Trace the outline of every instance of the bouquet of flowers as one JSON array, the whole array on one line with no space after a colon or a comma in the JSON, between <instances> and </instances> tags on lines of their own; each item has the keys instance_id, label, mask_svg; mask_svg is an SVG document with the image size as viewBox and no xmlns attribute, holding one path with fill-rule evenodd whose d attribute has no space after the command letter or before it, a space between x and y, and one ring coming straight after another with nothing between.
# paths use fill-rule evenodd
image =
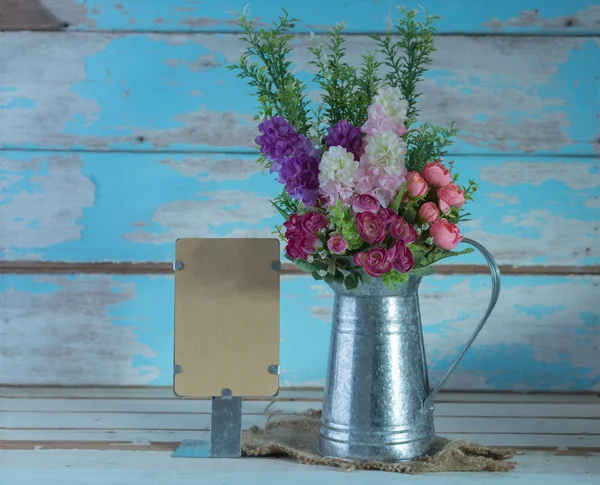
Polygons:
<instances>
[{"instance_id":1,"label":"bouquet of flowers","mask_svg":"<svg viewBox=\"0 0 600 485\"><path fill-rule=\"evenodd\" d=\"M286 257L317 279L344 284L349 290L368 283L370 278L381 278L390 289L407 282L409 275L424 276L433 272L431 265L440 259L472 251L453 251L461 240L458 222L465 220L464 205L478 188L473 180L461 187L452 162L444 163L444 157L457 131L451 123L448 128L418 122L416 104L420 93L416 90L432 54L435 16L425 15L424 21L419 21L416 12L401 9L395 35L373 36L377 51L362 56L362 65L357 67L345 62L345 42L342 25L331 29L326 44L312 33L309 50L316 73L313 80L322 90L316 101L309 101L306 82L294 75L290 58L293 21L286 12L268 29L255 30L245 11L239 21L247 47L238 64L230 66L255 89L260 108L258 116L260 134L255 141L260 148L259 162L264 164L283 186L283 193L271 202L285 220L275 231L286 244Z\"/></svg>"}]
</instances>

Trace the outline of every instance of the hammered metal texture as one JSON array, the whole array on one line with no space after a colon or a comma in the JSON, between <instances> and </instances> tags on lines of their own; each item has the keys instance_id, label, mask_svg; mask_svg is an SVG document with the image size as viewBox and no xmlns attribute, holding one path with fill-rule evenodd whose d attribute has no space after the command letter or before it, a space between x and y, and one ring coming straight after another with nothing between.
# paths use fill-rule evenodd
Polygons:
<instances>
[{"instance_id":1,"label":"hammered metal texture","mask_svg":"<svg viewBox=\"0 0 600 485\"><path fill-rule=\"evenodd\" d=\"M431 392L429 388L418 297L418 287L422 278L411 276L407 283L392 292L378 279L356 290L347 290L343 285L331 284L335 294L333 320L328 372L325 387L322 421L318 449L325 456L354 461L366 461L395 462L413 459L431 453L435 435L433 419L434 400L437 393L457 366L483 327L497 303L500 291L500 271L494 258L481 244L463 237L462 242L475 247L484 257L490 269L492 280L492 289L489 304L480 321L448 371Z\"/></svg>"},{"instance_id":2,"label":"hammered metal texture","mask_svg":"<svg viewBox=\"0 0 600 485\"><path fill-rule=\"evenodd\" d=\"M369 285L350 291L339 285L332 285L335 295L329 365L326 383L319 446L319 452L326 456L356 461L396 462L424 455L430 451L434 441L433 406L424 405L429 392L418 299L419 278L412 277L397 291L391 292L377 278Z\"/></svg>"}]
</instances>

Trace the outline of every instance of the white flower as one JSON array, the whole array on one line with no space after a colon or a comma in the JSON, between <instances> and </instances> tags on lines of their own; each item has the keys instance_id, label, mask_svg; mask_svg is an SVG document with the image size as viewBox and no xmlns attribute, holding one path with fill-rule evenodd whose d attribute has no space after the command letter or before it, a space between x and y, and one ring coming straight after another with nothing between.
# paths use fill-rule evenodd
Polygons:
<instances>
[{"instance_id":1,"label":"white flower","mask_svg":"<svg viewBox=\"0 0 600 485\"><path fill-rule=\"evenodd\" d=\"M430 224L426 223L422 225L422 230L428 230L430 228Z\"/></svg>"},{"instance_id":2,"label":"white flower","mask_svg":"<svg viewBox=\"0 0 600 485\"><path fill-rule=\"evenodd\" d=\"M374 99L374 103L381 105L384 109L386 116L396 119L400 122L404 122L407 118L408 103L402 96L401 89L387 86L380 89Z\"/></svg>"},{"instance_id":3,"label":"white flower","mask_svg":"<svg viewBox=\"0 0 600 485\"><path fill-rule=\"evenodd\" d=\"M328 273L326 272L328 271L320 269L322 270L318 270L317 272L319 276L323 277Z\"/></svg>"},{"instance_id":4,"label":"white flower","mask_svg":"<svg viewBox=\"0 0 600 485\"><path fill-rule=\"evenodd\" d=\"M416 227L416 231L419 236L422 232L422 229L420 227Z\"/></svg>"},{"instance_id":5,"label":"white flower","mask_svg":"<svg viewBox=\"0 0 600 485\"><path fill-rule=\"evenodd\" d=\"M390 131L386 131L367 138L366 154L372 165L385 165L391 168L399 169L404 167L405 156L407 149L403 139Z\"/></svg>"},{"instance_id":6,"label":"white flower","mask_svg":"<svg viewBox=\"0 0 600 485\"><path fill-rule=\"evenodd\" d=\"M328 229L333 230L335 229L335 225L333 223L329 223L327 227Z\"/></svg>"},{"instance_id":7,"label":"white flower","mask_svg":"<svg viewBox=\"0 0 600 485\"><path fill-rule=\"evenodd\" d=\"M430 237L425 240L426 244L431 245L435 242L434 241L433 237Z\"/></svg>"},{"instance_id":8,"label":"white flower","mask_svg":"<svg viewBox=\"0 0 600 485\"><path fill-rule=\"evenodd\" d=\"M354 155L338 145L330 148L323 155L319 165L320 172L319 177L320 193L328 198L332 205L340 198L344 200L352 195L356 175L359 163L354 159Z\"/></svg>"},{"instance_id":9,"label":"white flower","mask_svg":"<svg viewBox=\"0 0 600 485\"><path fill-rule=\"evenodd\" d=\"M314 258L313 255L308 255L307 257L307 261L308 263L312 263L314 262Z\"/></svg>"},{"instance_id":10,"label":"white flower","mask_svg":"<svg viewBox=\"0 0 600 485\"><path fill-rule=\"evenodd\" d=\"M348 152L345 148L339 146L335 146L329 148L323 155L319 165L320 172L318 180L322 183L326 181L334 180L338 181L343 185L348 186L352 185L354 177L358 168L358 162L354 159L354 155Z\"/></svg>"},{"instance_id":11,"label":"white flower","mask_svg":"<svg viewBox=\"0 0 600 485\"><path fill-rule=\"evenodd\" d=\"M324 251L319 252L319 256L323 259L325 259L327 256L327 252L323 250Z\"/></svg>"}]
</instances>

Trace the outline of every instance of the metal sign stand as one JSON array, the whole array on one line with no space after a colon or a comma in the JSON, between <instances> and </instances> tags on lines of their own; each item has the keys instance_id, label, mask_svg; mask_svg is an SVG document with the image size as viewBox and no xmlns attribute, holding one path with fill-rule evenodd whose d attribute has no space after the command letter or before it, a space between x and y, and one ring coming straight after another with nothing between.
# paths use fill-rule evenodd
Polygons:
<instances>
[{"instance_id":1,"label":"metal sign stand","mask_svg":"<svg viewBox=\"0 0 600 485\"><path fill-rule=\"evenodd\" d=\"M241 456L242 418L242 396L272 396L277 394L279 383L279 359L279 244L273 240L243 239L181 239L176 243L175 280L175 338L174 393L180 397L211 396L211 423L209 440L184 439L172 455L176 458L237 458Z\"/></svg>"},{"instance_id":2,"label":"metal sign stand","mask_svg":"<svg viewBox=\"0 0 600 485\"><path fill-rule=\"evenodd\" d=\"M189 439L183 441L171 456L181 458L236 458L241 456L241 437L242 397L232 397L230 389L223 389L221 397L212 397L211 428L210 441Z\"/></svg>"}]
</instances>

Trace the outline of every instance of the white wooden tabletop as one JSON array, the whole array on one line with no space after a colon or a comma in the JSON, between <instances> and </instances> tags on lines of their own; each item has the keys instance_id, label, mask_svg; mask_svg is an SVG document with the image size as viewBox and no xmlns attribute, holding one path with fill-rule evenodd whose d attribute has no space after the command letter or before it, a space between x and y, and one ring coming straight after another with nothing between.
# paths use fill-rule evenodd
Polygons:
<instances>
[{"instance_id":1,"label":"white wooden tabletop","mask_svg":"<svg viewBox=\"0 0 600 485\"><path fill-rule=\"evenodd\" d=\"M64 388L0 388L0 481L1 485L58 484L217 484L300 484L375 483L468 484L497 484L520 483L529 485L600 484L600 398L596 395L503 394L491 393L441 393L436 404L436 426L438 434L453 439L465 437L477 444L517 448L517 470L506 474L474 473L442 473L416 477L380 472L345 472L332 468L300 465L289 459L244 458L235 460L215 459L172 459L171 453L183 438L207 438L210 421L210 401L201 399L178 399L166 388L106 388L102 389ZM283 390L276 402L249 400L244 402L243 426L262 425L274 410L289 414L320 407L322 394L317 390Z\"/></svg>"}]
</instances>

